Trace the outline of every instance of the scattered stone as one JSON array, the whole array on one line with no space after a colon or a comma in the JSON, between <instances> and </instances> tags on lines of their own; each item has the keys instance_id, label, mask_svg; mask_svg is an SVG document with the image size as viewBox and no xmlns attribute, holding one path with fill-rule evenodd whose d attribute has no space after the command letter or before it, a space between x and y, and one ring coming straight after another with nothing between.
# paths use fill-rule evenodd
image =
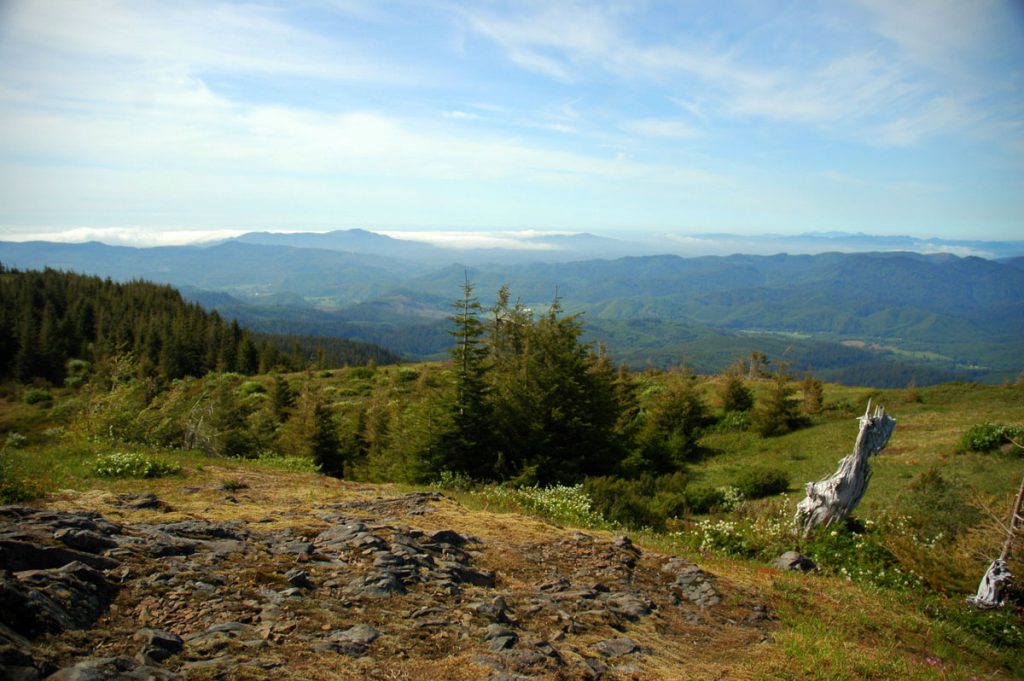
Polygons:
<instances>
[{"instance_id":1,"label":"scattered stone","mask_svg":"<svg viewBox=\"0 0 1024 681\"><path fill-rule=\"evenodd\" d=\"M393 573L381 570L373 570L364 575L357 577L342 590L348 594L370 598L385 598L393 595L407 593L401 582Z\"/></svg>"},{"instance_id":2,"label":"scattered stone","mask_svg":"<svg viewBox=\"0 0 1024 681\"><path fill-rule=\"evenodd\" d=\"M111 504L117 507L130 510L157 509L170 510L170 506L160 500L152 493L144 493L142 494L124 494L118 495L117 499Z\"/></svg>"},{"instance_id":3,"label":"scattered stone","mask_svg":"<svg viewBox=\"0 0 1024 681\"><path fill-rule=\"evenodd\" d=\"M797 571L805 573L817 570L817 565L810 559L795 551L787 551L774 561L774 566L781 570L788 571Z\"/></svg>"},{"instance_id":4,"label":"scattered stone","mask_svg":"<svg viewBox=\"0 0 1024 681\"><path fill-rule=\"evenodd\" d=\"M155 629L145 628L137 631L133 638L144 643L144 647L135 659L141 663L148 665L161 663L182 649L184 645L183 639L175 634Z\"/></svg>"},{"instance_id":5,"label":"scattered stone","mask_svg":"<svg viewBox=\"0 0 1024 681\"><path fill-rule=\"evenodd\" d=\"M770 619L770 613L768 607L762 604L758 604L753 607L751 614L748 616L747 621L752 623L764 621Z\"/></svg>"},{"instance_id":6,"label":"scattered stone","mask_svg":"<svg viewBox=\"0 0 1024 681\"><path fill-rule=\"evenodd\" d=\"M634 621L650 614L655 605L647 598L635 593L616 593L608 596L606 603L609 610L615 614L628 620Z\"/></svg>"},{"instance_id":7,"label":"scattered stone","mask_svg":"<svg viewBox=\"0 0 1024 681\"><path fill-rule=\"evenodd\" d=\"M27 570L58 568L75 561L83 563L99 570L111 570L120 564L114 560L64 546L47 546L35 542L5 539L0 539L0 568L17 572Z\"/></svg>"},{"instance_id":8,"label":"scattered stone","mask_svg":"<svg viewBox=\"0 0 1024 681\"><path fill-rule=\"evenodd\" d=\"M609 639L598 642L595 646L596 650L606 657L615 658L634 653L640 650L639 644L627 637Z\"/></svg>"},{"instance_id":9,"label":"scattered stone","mask_svg":"<svg viewBox=\"0 0 1024 681\"><path fill-rule=\"evenodd\" d=\"M711 576L695 564L678 557L672 559L662 568L662 572L675 576L675 580L670 587L673 594L680 598L684 598L703 608L711 607L720 603L722 599L713 586Z\"/></svg>"},{"instance_id":10,"label":"scattered stone","mask_svg":"<svg viewBox=\"0 0 1024 681\"><path fill-rule=\"evenodd\" d=\"M69 527L65 527L54 532L53 537L70 548L90 553L98 553L104 550L116 548L119 544L112 539L97 532L86 529L77 529Z\"/></svg>"},{"instance_id":11,"label":"scattered stone","mask_svg":"<svg viewBox=\"0 0 1024 681\"><path fill-rule=\"evenodd\" d=\"M496 652L513 647L518 640L518 634L507 627L496 623L488 626L483 641L490 641L489 650Z\"/></svg>"},{"instance_id":12,"label":"scattered stone","mask_svg":"<svg viewBox=\"0 0 1024 681\"><path fill-rule=\"evenodd\" d=\"M288 583L297 588L304 589L311 589L315 588L315 584L310 578L309 573L305 570L297 568L294 568L285 573L285 577Z\"/></svg>"},{"instance_id":13,"label":"scattered stone","mask_svg":"<svg viewBox=\"0 0 1024 681\"><path fill-rule=\"evenodd\" d=\"M444 529L433 533L429 537L430 541L436 543L442 543L460 547L466 544L468 540L457 532L450 529Z\"/></svg>"},{"instance_id":14,"label":"scattered stone","mask_svg":"<svg viewBox=\"0 0 1024 681\"><path fill-rule=\"evenodd\" d=\"M329 640L340 641L346 641L363 645L368 646L380 637L380 632L375 627L361 623L353 626L345 630L335 632L329 636Z\"/></svg>"},{"instance_id":15,"label":"scattered stone","mask_svg":"<svg viewBox=\"0 0 1024 681\"><path fill-rule=\"evenodd\" d=\"M448 573L455 582L460 583L468 583L477 586L489 588L494 588L496 581L496 576L493 571L476 569L459 563L444 561L440 563L442 570Z\"/></svg>"},{"instance_id":16,"label":"scattered stone","mask_svg":"<svg viewBox=\"0 0 1024 681\"><path fill-rule=\"evenodd\" d=\"M80 661L73 666L62 669L47 677L47 681L116 681L120 680L155 681L175 681L182 678L177 674L161 668L138 663L126 658L91 658Z\"/></svg>"},{"instance_id":17,"label":"scattered stone","mask_svg":"<svg viewBox=\"0 0 1024 681\"><path fill-rule=\"evenodd\" d=\"M0 570L0 620L19 634L33 638L45 632L55 632L90 627L107 608L118 592L118 588L100 572L82 563L73 562L59 568L20 572L16 576Z\"/></svg>"}]
</instances>

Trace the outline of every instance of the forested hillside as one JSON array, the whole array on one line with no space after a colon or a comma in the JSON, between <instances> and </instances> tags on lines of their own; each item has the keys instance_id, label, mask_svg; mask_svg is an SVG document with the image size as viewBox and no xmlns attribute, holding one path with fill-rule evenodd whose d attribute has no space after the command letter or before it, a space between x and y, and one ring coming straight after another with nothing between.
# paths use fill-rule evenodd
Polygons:
<instances>
[{"instance_id":1,"label":"forested hillside","mask_svg":"<svg viewBox=\"0 0 1024 681\"><path fill-rule=\"evenodd\" d=\"M491 264L450 264L458 252L406 243L364 231L319 235L257 235L208 247L123 248L98 244L0 243L0 260L19 267L61 267L124 280L138 277L189 288L188 297L251 329L268 333L342 337L378 344L409 359L443 358L448 339L445 323L450 298L468 272L489 307L501 285L509 285L524 306L543 310L557 293L566 312L582 312L585 337L605 344L611 357L635 367L667 368L683 360L702 373L720 372L737 356L759 351L786 358L796 370L813 370L836 382L887 387L967 379L996 383L1017 377L1024 348L1024 272L1011 261L900 252L718 257L640 256L567 262L510 262L497 257Z\"/></svg>"},{"instance_id":2,"label":"forested hillside","mask_svg":"<svg viewBox=\"0 0 1024 681\"><path fill-rule=\"evenodd\" d=\"M361 365L371 360L382 364L398 360L396 355L376 346L339 339L254 334L197 305L185 302L175 288L139 281L121 283L48 269L42 272L10 270L0 265L0 377L29 381L38 377L55 384L82 380L89 366L129 352L135 359L140 374L168 379L202 375L210 371L236 371L247 375L275 369L297 370L312 362L325 366Z\"/></svg>"}]
</instances>

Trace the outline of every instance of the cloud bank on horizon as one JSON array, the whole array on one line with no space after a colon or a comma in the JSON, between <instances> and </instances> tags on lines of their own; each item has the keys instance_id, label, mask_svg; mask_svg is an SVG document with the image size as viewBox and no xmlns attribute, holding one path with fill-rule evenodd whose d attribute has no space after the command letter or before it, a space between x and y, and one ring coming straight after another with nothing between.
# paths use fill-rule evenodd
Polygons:
<instances>
[{"instance_id":1,"label":"cloud bank on horizon","mask_svg":"<svg viewBox=\"0 0 1024 681\"><path fill-rule=\"evenodd\" d=\"M403 1L313 0L299 3L15 0L0 5L0 236L110 234L152 243L258 229L314 231L359 226L383 232L422 229L437 234L533 229L595 232L624 237L639 233L792 233L833 230L966 239L1019 239L1024 204L1024 6L1011 0L964 3L955 0L689 3Z\"/></svg>"}]
</instances>

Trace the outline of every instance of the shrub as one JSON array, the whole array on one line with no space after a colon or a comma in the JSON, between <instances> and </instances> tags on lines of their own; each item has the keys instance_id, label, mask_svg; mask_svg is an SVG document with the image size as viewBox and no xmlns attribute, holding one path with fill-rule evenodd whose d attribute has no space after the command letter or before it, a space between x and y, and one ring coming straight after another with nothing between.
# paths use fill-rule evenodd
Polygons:
<instances>
[{"instance_id":1,"label":"shrub","mask_svg":"<svg viewBox=\"0 0 1024 681\"><path fill-rule=\"evenodd\" d=\"M759 467L745 469L735 480L733 485L742 495L746 499L758 499L777 494L787 491L790 483L788 474L780 469Z\"/></svg>"},{"instance_id":2,"label":"shrub","mask_svg":"<svg viewBox=\"0 0 1024 681\"><path fill-rule=\"evenodd\" d=\"M411 382L416 380L419 378L420 374L419 370L413 367L399 367L397 370L397 379L401 382Z\"/></svg>"},{"instance_id":3,"label":"shrub","mask_svg":"<svg viewBox=\"0 0 1024 681\"><path fill-rule=\"evenodd\" d=\"M960 452L986 452L994 450L1007 443L1012 439L1019 441L1024 437L1024 426L1013 426L1002 424L988 422L974 425L964 433L957 448Z\"/></svg>"},{"instance_id":4,"label":"shrub","mask_svg":"<svg viewBox=\"0 0 1024 681\"><path fill-rule=\"evenodd\" d=\"M242 479L235 479L233 480L226 480L221 483L221 489L225 491L236 491L248 489L249 485Z\"/></svg>"},{"instance_id":5,"label":"shrub","mask_svg":"<svg viewBox=\"0 0 1024 681\"><path fill-rule=\"evenodd\" d=\"M30 388L25 391L22 398L23 402L30 405L41 404L51 404L53 401L53 396L48 390L37 388Z\"/></svg>"},{"instance_id":6,"label":"shrub","mask_svg":"<svg viewBox=\"0 0 1024 681\"><path fill-rule=\"evenodd\" d=\"M640 480L630 480L612 477L599 477L589 478L584 482L583 490L592 501L593 509L609 522L634 528L649 527L660 531L665 527L665 515L655 510L652 506L655 490L653 477L648 475Z\"/></svg>"},{"instance_id":7,"label":"shrub","mask_svg":"<svg viewBox=\"0 0 1024 681\"><path fill-rule=\"evenodd\" d=\"M702 487L695 487L686 489L683 495L684 503L687 510L692 513L701 514L710 512L713 509L721 506L725 500L725 496L723 490L718 488Z\"/></svg>"},{"instance_id":8,"label":"shrub","mask_svg":"<svg viewBox=\"0 0 1024 681\"><path fill-rule=\"evenodd\" d=\"M802 408L805 413L814 415L819 413L823 410L824 396L824 389L822 381L816 378L812 375L808 374L801 383L803 398Z\"/></svg>"},{"instance_id":9,"label":"shrub","mask_svg":"<svg viewBox=\"0 0 1024 681\"><path fill-rule=\"evenodd\" d=\"M719 390L719 394L724 412L745 412L750 410L754 404L753 393L746 386L742 378L736 372L730 372L726 377Z\"/></svg>"},{"instance_id":10,"label":"shrub","mask_svg":"<svg viewBox=\"0 0 1024 681\"><path fill-rule=\"evenodd\" d=\"M750 429L750 417L748 412L743 412L731 411L725 413L714 426L713 430L720 432L727 431L744 431Z\"/></svg>"},{"instance_id":11,"label":"shrub","mask_svg":"<svg viewBox=\"0 0 1024 681\"><path fill-rule=\"evenodd\" d=\"M9 456L6 452L6 445L0 452L0 505L24 502L41 496L42 492L37 486L25 480L17 474ZM8 437L9 443L11 435L19 435L12 432Z\"/></svg>"},{"instance_id":12,"label":"shrub","mask_svg":"<svg viewBox=\"0 0 1024 681\"><path fill-rule=\"evenodd\" d=\"M11 431L5 440L4 449L18 449L24 447L28 441L27 437L17 432Z\"/></svg>"},{"instance_id":13,"label":"shrub","mask_svg":"<svg viewBox=\"0 0 1024 681\"><path fill-rule=\"evenodd\" d=\"M519 509L557 522L585 527L590 526L601 526L602 517L592 509L592 501L584 491L582 485L569 486L561 485L543 488L539 487L526 487L518 488L507 485L486 487L474 493L485 500L511 506Z\"/></svg>"},{"instance_id":14,"label":"shrub","mask_svg":"<svg viewBox=\"0 0 1024 681\"><path fill-rule=\"evenodd\" d=\"M292 472L309 473L317 473L321 470L312 459L307 457L293 456L282 456L274 452L265 452L260 453L256 461L260 464L273 468Z\"/></svg>"},{"instance_id":15,"label":"shrub","mask_svg":"<svg viewBox=\"0 0 1024 681\"><path fill-rule=\"evenodd\" d=\"M930 543L953 539L978 523L982 518L980 511L968 502L968 489L962 482L947 480L936 467L920 474L909 483L904 497L905 507L909 509L908 520L919 538Z\"/></svg>"},{"instance_id":16,"label":"shrub","mask_svg":"<svg viewBox=\"0 0 1024 681\"><path fill-rule=\"evenodd\" d=\"M762 437L782 435L804 426L806 422L798 412L798 402L795 396L796 390L789 381L789 376L780 369L773 375L773 379L754 412L752 419L753 426Z\"/></svg>"},{"instance_id":17,"label":"shrub","mask_svg":"<svg viewBox=\"0 0 1024 681\"><path fill-rule=\"evenodd\" d=\"M265 387L259 381L246 381L238 388L238 392L241 397L247 397L256 394L264 394L267 392Z\"/></svg>"},{"instance_id":18,"label":"shrub","mask_svg":"<svg viewBox=\"0 0 1024 681\"><path fill-rule=\"evenodd\" d=\"M162 477L179 473L181 468L177 463L161 461L137 452L119 452L98 457L93 466L94 471L99 477L116 478L149 478Z\"/></svg>"},{"instance_id":19,"label":"shrub","mask_svg":"<svg viewBox=\"0 0 1024 681\"><path fill-rule=\"evenodd\" d=\"M453 472L449 470L441 470L436 479L431 485L433 488L457 491L468 491L474 488L476 485L475 481L469 476L460 472Z\"/></svg>"}]
</instances>

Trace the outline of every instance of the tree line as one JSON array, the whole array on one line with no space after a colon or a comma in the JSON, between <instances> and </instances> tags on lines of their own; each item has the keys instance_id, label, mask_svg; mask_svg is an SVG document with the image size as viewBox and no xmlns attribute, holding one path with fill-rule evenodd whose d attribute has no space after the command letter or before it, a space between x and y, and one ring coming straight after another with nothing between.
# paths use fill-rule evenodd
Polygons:
<instances>
[{"instance_id":1,"label":"tree line","mask_svg":"<svg viewBox=\"0 0 1024 681\"><path fill-rule=\"evenodd\" d=\"M480 480L511 481L520 485L576 482L591 477L614 476L630 479L670 475L684 470L686 463L702 456L700 435L717 421L696 385L696 377L683 366L671 372L648 394L640 394L627 366L614 367L602 347L583 343L581 315L563 315L558 298L541 314L512 301L508 286L500 288L495 306L485 310L473 293L473 285L467 281L454 307L451 385L425 457L425 469L434 474L445 471ZM802 385L805 402L801 405L784 366L769 373L765 355L756 353L729 371L719 392L725 414L739 414L739 421L766 436L778 435L802 426L808 414L821 410L821 382L809 376ZM771 379L758 408L743 379Z\"/></svg>"},{"instance_id":2,"label":"tree line","mask_svg":"<svg viewBox=\"0 0 1024 681\"><path fill-rule=\"evenodd\" d=\"M132 354L140 374L170 380L187 376L200 376L213 371L230 371L250 375L275 369L293 371L314 364L325 367L369 362L392 363L400 358L378 346L339 339L255 334L196 305L185 302L175 288L142 281L121 282L47 269L43 271L20 271L0 266L0 380L12 378L24 382L43 380L56 385L80 378L81 366L103 362L121 354Z\"/></svg>"}]
</instances>

